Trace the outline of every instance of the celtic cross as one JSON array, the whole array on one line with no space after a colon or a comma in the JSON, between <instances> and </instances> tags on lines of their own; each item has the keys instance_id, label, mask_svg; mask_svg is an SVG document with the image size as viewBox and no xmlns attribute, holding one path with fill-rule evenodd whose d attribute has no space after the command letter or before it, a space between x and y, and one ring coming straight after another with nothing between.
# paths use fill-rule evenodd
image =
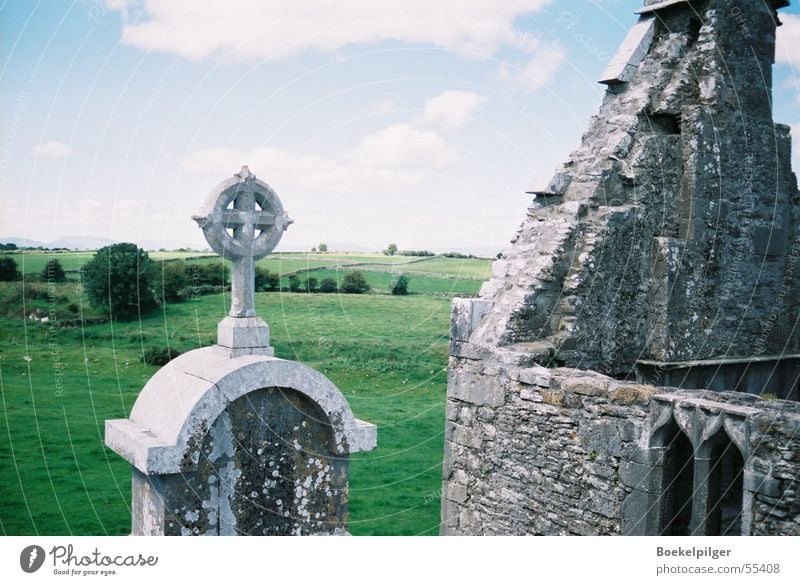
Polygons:
<instances>
[{"instance_id":1,"label":"celtic cross","mask_svg":"<svg viewBox=\"0 0 800 585\"><path fill-rule=\"evenodd\" d=\"M207 242L216 253L232 261L231 309L229 315L233 317L255 318L254 297L254 265L256 260L265 256L276 247L284 232L293 221L286 214L276 193L265 183L255 178L246 165L231 178L219 184L209 195L199 213L191 217L202 229Z\"/></svg>"}]
</instances>

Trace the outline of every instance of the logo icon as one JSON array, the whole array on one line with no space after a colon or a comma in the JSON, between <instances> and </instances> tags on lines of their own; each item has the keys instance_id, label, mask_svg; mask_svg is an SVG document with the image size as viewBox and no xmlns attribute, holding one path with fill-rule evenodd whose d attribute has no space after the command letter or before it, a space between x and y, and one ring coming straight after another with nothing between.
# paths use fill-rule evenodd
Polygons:
<instances>
[{"instance_id":1,"label":"logo icon","mask_svg":"<svg viewBox=\"0 0 800 585\"><path fill-rule=\"evenodd\" d=\"M45 552L43 548L37 545L30 545L23 549L20 555L20 565L23 571L27 573L33 573L40 569L45 560Z\"/></svg>"}]
</instances>

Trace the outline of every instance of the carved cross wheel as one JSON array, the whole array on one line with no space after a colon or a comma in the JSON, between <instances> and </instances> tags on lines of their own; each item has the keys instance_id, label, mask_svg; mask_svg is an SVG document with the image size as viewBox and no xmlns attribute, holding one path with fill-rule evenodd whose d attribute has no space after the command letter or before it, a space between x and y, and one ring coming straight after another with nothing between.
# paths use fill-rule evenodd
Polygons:
<instances>
[{"instance_id":1,"label":"carved cross wheel","mask_svg":"<svg viewBox=\"0 0 800 585\"><path fill-rule=\"evenodd\" d=\"M276 193L265 183L256 179L247 166L243 166L239 173L215 187L206 199L199 213L191 217L202 229L207 242L216 253L232 261L232 300L230 317L255 317L254 302L254 261L265 256L277 246L284 232L293 221L287 216Z\"/></svg>"}]
</instances>

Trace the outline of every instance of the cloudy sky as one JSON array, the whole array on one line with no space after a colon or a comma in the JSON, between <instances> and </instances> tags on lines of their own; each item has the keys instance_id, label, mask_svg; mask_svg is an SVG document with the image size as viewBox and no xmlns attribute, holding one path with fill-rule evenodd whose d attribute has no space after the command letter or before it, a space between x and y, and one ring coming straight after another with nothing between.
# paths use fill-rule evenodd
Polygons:
<instances>
[{"instance_id":1,"label":"cloudy sky","mask_svg":"<svg viewBox=\"0 0 800 585\"><path fill-rule=\"evenodd\" d=\"M332 0L133 0L7 1L0 6L0 153L0 237L25 237L46 242L64 236L91 236L169 246L206 246L191 217L211 188L246 164L276 190L295 223L283 239L282 249L301 249L324 241L377 250L394 241L402 248L441 248L488 251L505 248L530 202L524 190L546 179L577 143L604 90L595 82L633 22L641 0ZM775 81L775 118L800 130L800 10L795 5L782 16Z\"/></svg>"}]
</instances>

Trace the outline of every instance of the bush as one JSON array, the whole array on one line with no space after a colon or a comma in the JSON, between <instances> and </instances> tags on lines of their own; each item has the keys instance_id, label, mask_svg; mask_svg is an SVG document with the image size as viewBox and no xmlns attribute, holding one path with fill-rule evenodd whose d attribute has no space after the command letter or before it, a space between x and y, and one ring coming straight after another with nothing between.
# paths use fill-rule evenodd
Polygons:
<instances>
[{"instance_id":1,"label":"bush","mask_svg":"<svg viewBox=\"0 0 800 585\"><path fill-rule=\"evenodd\" d=\"M401 274L398 278L393 287L391 293L393 295L408 295L408 285L410 278L404 274Z\"/></svg>"},{"instance_id":2,"label":"bush","mask_svg":"<svg viewBox=\"0 0 800 585\"><path fill-rule=\"evenodd\" d=\"M165 365L174 358L178 357L181 353L173 348L167 347L151 347L145 351L140 360L143 363L150 365L161 366Z\"/></svg>"},{"instance_id":3,"label":"bush","mask_svg":"<svg viewBox=\"0 0 800 585\"><path fill-rule=\"evenodd\" d=\"M314 277L308 277L305 281L305 290L309 293L317 292L318 286L318 279Z\"/></svg>"},{"instance_id":4,"label":"bush","mask_svg":"<svg viewBox=\"0 0 800 585\"><path fill-rule=\"evenodd\" d=\"M288 279L289 289L290 292L301 292L301 283L300 279L298 275L293 273L289 275Z\"/></svg>"},{"instance_id":5,"label":"bush","mask_svg":"<svg viewBox=\"0 0 800 585\"><path fill-rule=\"evenodd\" d=\"M399 255L407 256L424 257L431 257L436 255L432 252L427 250L404 250L399 252Z\"/></svg>"},{"instance_id":6,"label":"bush","mask_svg":"<svg viewBox=\"0 0 800 585\"><path fill-rule=\"evenodd\" d=\"M360 271L354 271L346 274L342 281L341 291L348 294L360 294L368 292L371 288L364 276Z\"/></svg>"},{"instance_id":7,"label":"bush","mask_svg":"<svg viewBox=\"0 0 800 585\"><path fill-rule=\"evenodd\" d=\"M338 292L338 286L336 280L332 278L324 278L321 282L319 288L319 292L324 293L334 293Z\"/></svg>"},{"instance_id":8,"label":"bush","mask_svg":"<svg viewBox=\"0 0 800 585\"><path fill-rule=\"evenodd\" d=\"M155 264L153 279L155 284L154 286L156 297L161 303L168 302L175 302L186 298L185 294L185 290L189 284L189 276L188 276L185 263L181 260L176 261L160 262Z\"/></svg>"},{"instance_id":9,"label":"bush","mask_svg":"<svg viewBox=\"0 0 800 585\"><path fill-rule=\"evenodd\" d=\"M61 265L60 261L54 258L49 260L42 271L41 276L42 280L49 282L62 282L66 281L66 275L62 265Z\"/></svg>"},{"instance_id":10,"label":"bush","mask_svg":"<svg viewBox=\"0 0 800 585\"><path fill-rule=\"evenodd\" d=\"M0 259L0 281L12 281L21 279L21 275L17 267L17 262L9 256L6 256Z\"/></svg>"},{"instance_id":11,"label":"bush","mask_svg":"<svg viewBox=\"0 0 800 585\"><path fill-rule=\"evenodd\" d=\"M157 304L152 285L152 266L148 253L131 243L120 243L104 247L98 250L95 255L83 268L83 284L91 305L107 310L112 318L129 318L153 309Z\"/></svg>"},{"instance_id":12,"label":"bush","mask_svg":"<svg viewBox=\"0 0 800 585\"><path fill-rule=\"evenodd\" d=\"M274 274L263 268L256 266L255 271L254 283L256 291L273 291L278 289L280 285L280 278L278 274Z\"/></svg>"},{"instance_id":13,"label":"bush","mask_svg":"<svg viewBox=\"0 0 800 585\"><path fill-rule=\"evenodd\" d=\"M189 298L206 295L222 293L226 287L210 285L198 285L196 286L189 286L184 289L183 294L183 298Z\"/></svg>"}]
</instances>

